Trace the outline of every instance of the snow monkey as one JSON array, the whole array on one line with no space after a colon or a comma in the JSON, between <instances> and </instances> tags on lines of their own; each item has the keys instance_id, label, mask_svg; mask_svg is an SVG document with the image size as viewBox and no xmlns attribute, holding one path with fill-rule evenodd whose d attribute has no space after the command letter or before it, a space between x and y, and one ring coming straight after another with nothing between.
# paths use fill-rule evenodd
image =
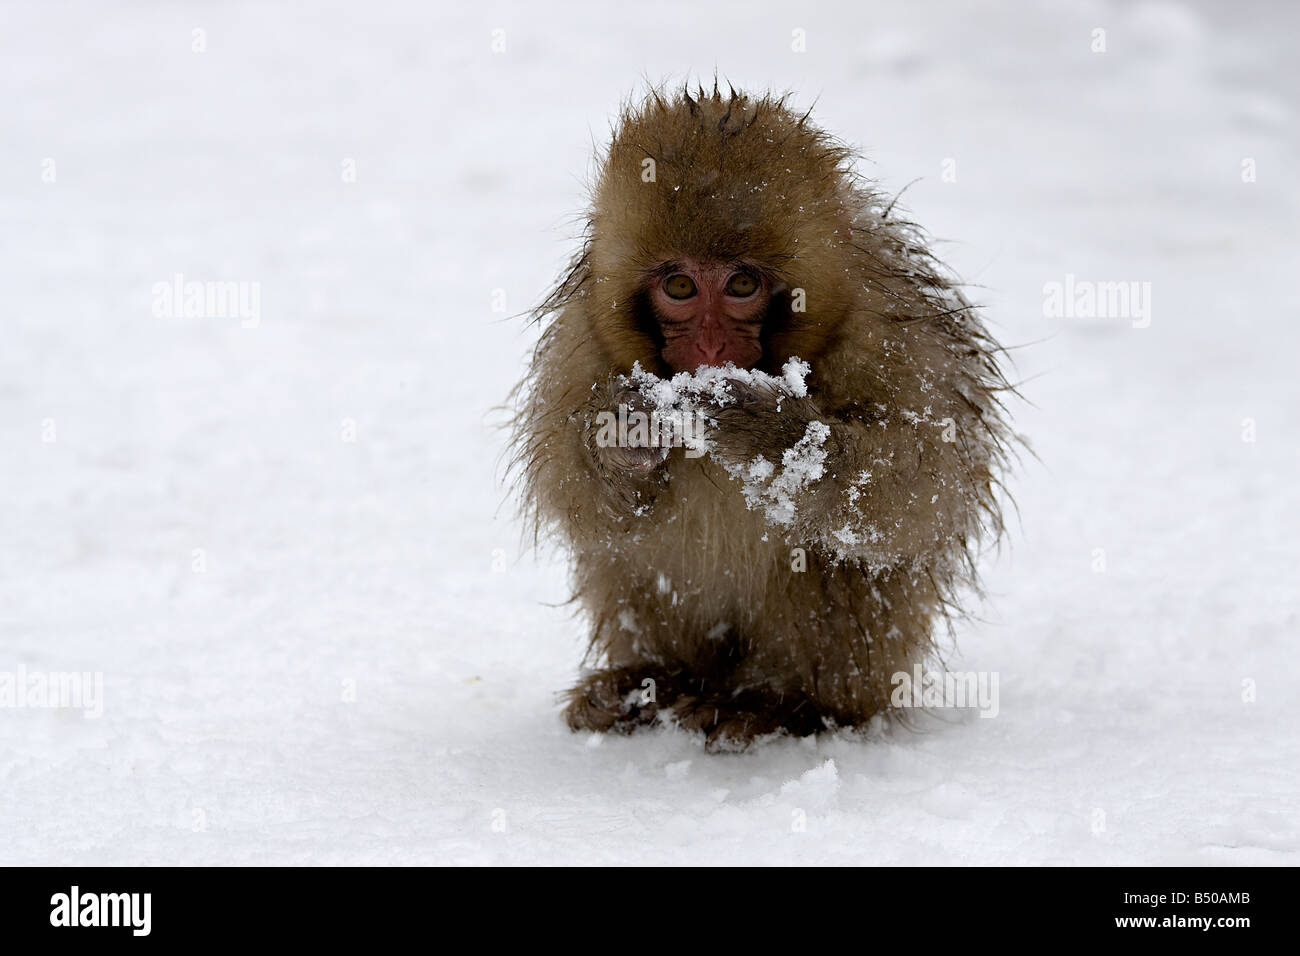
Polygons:
<instances>
[{"instance_id":1,"label":"snow monkey","mask_svg":"<svg viewBox=\"0 0 1300 956\"><path fill-rule=\"evenodd\" d=\"M859 726L890 709L897 675L933 658L935 629L952 621L961 592L977 588L974 563L982 542L1001 536L1000 481L1010 437L999 393L1009 388L998 366L999 348L916 228L854 170L855 154L775 97L718 91L651 92L644 104L625 106L596 178L583 246L535 316L543 328L526 378L516 390L514 457L534 531L555 531L572 556L574 597L591 625L587 673L567 694L566 719L573 730L625 732L663 721L703 734L709 750L739 750L761 736Z\"/></svg>"}]
</instances>

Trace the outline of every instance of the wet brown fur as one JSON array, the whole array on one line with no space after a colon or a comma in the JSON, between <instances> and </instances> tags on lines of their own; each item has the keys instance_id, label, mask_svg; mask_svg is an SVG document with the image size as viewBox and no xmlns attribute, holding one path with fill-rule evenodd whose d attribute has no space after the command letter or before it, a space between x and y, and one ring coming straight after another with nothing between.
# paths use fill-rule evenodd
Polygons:
<instances>
[{"instance_id":1,"label":"wet brown fur","mask_svg":"<svg viewBox=\"0 0 1300 956\"><path fill-rule=\"evenodd\" d=\"M858 726L890 708L891 675L933 655L933 628L958 610L958 596L976 586L975 561L980 544L1003 531L997 486L1009 437L998 395L1008 388L995 359L1000 350L915 227L894 217L891 204L852 171L853 153L788 108L784 98L752 97L715 90L653 92L642 105L627 108L601 166L583 248L536 317L545 324L528 376L516 392L515 461L536 527L555 531L573 554L573 593L592 623L590 659L597 665L569 694L567 720L574 729L631 730L670 714L679 724L705 733L712 749L741 748L756 736L781 731L804 735L828 726ZM776 293L760 369L775 373L791 355L811 363L808 398L793 399L753 390L737 405L717 410L716 450L692 460L675 448L664 466L646 477L610 468L589 443L594 413L615 407L619 393L611 379L639 364L664 374L653 333L634 311L648 271L660 262L683 256L742 261L764 270ZM802 495L793 527L775 528L747 503L719 462L747 462L760 453L776 462L813 419L831 425L826 475ZM789 294L805 292L807 312L791 312ZM794 548L806 551L807 571L791 570ZM655 182L641 180L646 158L655 162Z\"/></svg>"}]
</instances>

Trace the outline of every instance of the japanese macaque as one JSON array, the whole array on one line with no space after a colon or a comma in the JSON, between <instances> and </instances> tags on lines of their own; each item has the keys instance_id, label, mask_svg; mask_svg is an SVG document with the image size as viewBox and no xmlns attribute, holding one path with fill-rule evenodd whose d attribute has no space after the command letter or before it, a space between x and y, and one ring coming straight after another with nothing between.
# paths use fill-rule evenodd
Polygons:
<instances>
[{"instance_id":1,"label":"japanese macaque","mask_svg":"<svg viewBox=\"0 0 1300 956\"><path fill-rule=\"evenodd\" d=\"M544 325L527 378L516 391L515 462L536 529L556 531L572 555L574 593L592 628L585 676L568 692L565 715L573 730L625 732L662 721L703 733L709 750L740 750L760 736L859 726L890 709L896 677L934 658L934 629L953 620L960 594L977 587L974 563L981 544L1002 534L999 487L1009 438L999 394L1008 388L996 360L1000 350L917 230L853 170L854 154L778 99L718 91L652 92L643 104L625 109L599 170L583 248L535 317ZM607 429L611 415L664 408L663 393L703 415L705 432L675 448L645 438L643 429Z\"/></svg>"}]
</instances>

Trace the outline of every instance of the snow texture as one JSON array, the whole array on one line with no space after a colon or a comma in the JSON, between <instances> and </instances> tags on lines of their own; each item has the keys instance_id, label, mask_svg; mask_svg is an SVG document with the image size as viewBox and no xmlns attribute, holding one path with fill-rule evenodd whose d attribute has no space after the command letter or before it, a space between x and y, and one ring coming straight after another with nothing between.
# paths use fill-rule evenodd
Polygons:
<instances>
[{"instance_id":1,"label":"snow texture","mask_svg":"<svg viewBox=\"0 0 1300 956\"><path fill-rule=\"evenodd\" d=\"M780 376L773 376L758 370L742 369L729 362L719 366L702 366L694 372L679 372L667 380L646 370L637 362L628 376L619 376L619 385L634 389L648 402L647 414L652 423L647 430L650 443L681 445L694 457L714 450L715 443L710 436L716 428L715 410L735 404L738 400L733 383L759 388L780 396L805 397L808 393L806 378L811 370L810 364L792 356L782 368ZM820 476L820 469L813 473L813 465L804 459L817 453L829 433L810 426L807 440L812 450L802 443L790 452L787 494ZM764 480L772 476L771 466L760 457L746 467L723 464L734 477ZM759 507L765 490L747 481L744 492L752 507ZM824 452L817 463L824 461Z\"/></svg>"},{"instance_id":2,"label":"snow texture","mask_svg":"<svg viewBox=\"0 0 1300 956\"><path fill-rule=\"evenodd\" d=\"M761 455L741 466L725 466L733 478L740 478L742 482L742 493L750 510L761 510L769 523L784 527L792 526L796 518L799 493L822 478L827 454L824 447L830 435L830 427L821 421L812 421L807 425L804 435L792 446L783 452L780 471L776 471L776 466Z\"/></svg>"},{"instance_id":3,"label":"snow texture","mask_svg":"<svg viewBox=\"0 0 1300 956\"><path fill-rule=\"evenodd\" d=\"M8 4L0 37L0 236L5 333L0 359L0 675L100 674L102 716L12 696L0 712L0 863L336 863L1295 864L1298 855L1300 507L1300 334L1296 7L1259 3L782 3L659 3L659 20L691 29L649 29L642 9L609 4L98 4ZM678 730L609 738L568 733L555 694L574 680L587 633L567 605L563 555L531 552L501 479L501 403L522 373L535 332L516 316L540 300L572 251L592 144L643 77L711 76L715 67L738 87L780 89L869 156L861 171L903 196L1013 351L1025 399L1011 407L1035 451L1010 482L1019 510L1007 546L986 561L988 598L957 632L950 667L1001 675L997 717L940 710L920 728L775 742L739 756L712 756ZM1132 283L1133 302L1109 315L1100 283Z\"/></svg>"}]
</instances>

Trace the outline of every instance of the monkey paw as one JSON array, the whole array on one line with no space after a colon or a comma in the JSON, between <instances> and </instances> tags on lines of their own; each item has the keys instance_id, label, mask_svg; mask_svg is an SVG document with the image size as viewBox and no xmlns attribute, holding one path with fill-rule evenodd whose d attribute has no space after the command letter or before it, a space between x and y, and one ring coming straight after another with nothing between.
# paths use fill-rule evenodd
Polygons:
<instances>
[{"instance_id":1,"label":"monkey paw","mask_svg":"<svg viewBox=\"0 0 1300 956\"><path fill-rule=\"evenodd\" d=\"M704 732L706 750L714 753L741 752L760 739L785 734L802 737L825 729L825 723L807 699L768 691L746 691L740 693L714 697L703 697L680 701L672 712L673 721L684 730Z\"/></svg>"},{"instance_id":2,"label":"monkey paw","mask_svg":"<svg viewBox=\"0 0 1300 956\"><path fill-rule=\"evenodd\" d=\"M568 692L565 713L566 721L572 731L618 732L627 733L654 722L665 702L663 697L666 687L648 666L603 669L592 673Z\"/></svg>"},{"instance_id":3,"label":"monkey paw","mask_svg":"<svg viewBox=\"0 0 1300 956\"><path fill-rule=\"evenodd\" d=\"M654 473L667 460L672 442L672 434L667 422L658 424L661 431L651 434L648 423L655 406L636 389L610 384L600 405L608 404L609 408L601 408L598 413L604 416L604 427L597 427L598 418L589 424L586 440L602 472L617 479L624 476L633 480L644 479ZM640 434L635 429L613 428L615 414L640 416L645 424Z\"/></svg>"},{"instance_id":4,"label":"monkey paw","mask_svg":"<svg viewBox=\"0 0 1300 956\"><path fill-rule=\"evenodd\" d=\"M733 379L728 381L730 400L709 409L708 414L714 425L709 434L713 456L727 463L746 464L761 455L772 461L781 461L785 451L794 447L804 436L810 422L817 417L816 409L808 399L795 397L778 387Z\"/></svg>"},{"instance_id":5,"label":"monkey paw","mask_svg":"<svg viewBox=\"0 0 1300 956\"><path fill-rule=\"evenodd\" d=\"M636 476L644 476L650 474L667 460L670 448L666 447L612 447L599 450L602 464L606 471L614 470Z\"/></svg>"}]
</instances>

